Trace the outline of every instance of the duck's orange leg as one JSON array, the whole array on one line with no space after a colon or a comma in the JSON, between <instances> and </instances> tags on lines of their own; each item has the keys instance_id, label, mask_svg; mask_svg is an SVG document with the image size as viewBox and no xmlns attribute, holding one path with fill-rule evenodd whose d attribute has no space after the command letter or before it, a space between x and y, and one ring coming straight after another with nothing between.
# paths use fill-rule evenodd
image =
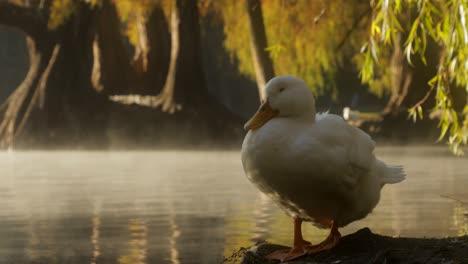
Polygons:
<instances>
[{"instance_id":1,"label":"duck's orange leg","mask_svg":"<svg viewBox=\"0 0 468 264\"><path fill-rule=\"evenodd\" d=\"M314 246L310 245L306 247L308 255L309 254L313 254L317 253L334 248L337 245L341 238L341 235L338 230L337 226L336 226L334 221L333 221L331 226L331 230L329 235L324 241L319 244L315 245Z\"/></svg>"},{"instance_id":2,"label":"duck's orange leg","mask_svg":"<svg viewBox=\"0 0 468 264\"><path fill-rule=\"evenodd\" d=\"M300 257L310 252L308 247L312 244L309 242L304 240L302 236L301 225L303 220L299 218L294 218L294 245L292 249L279 250L272 253L266 256L267 259L272 259L279 260L282 262L291 260Z\"/></svg>"}]
</instances>

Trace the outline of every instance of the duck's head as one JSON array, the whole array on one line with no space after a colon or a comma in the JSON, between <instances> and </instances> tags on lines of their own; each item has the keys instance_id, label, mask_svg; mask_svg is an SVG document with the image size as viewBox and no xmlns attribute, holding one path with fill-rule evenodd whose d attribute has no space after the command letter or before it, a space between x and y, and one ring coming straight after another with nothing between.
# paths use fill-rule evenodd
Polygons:
<instances>
[{"instance_id":1,"label":"duck's head","mask_svg":"<svg viewBox=\"0 0 468 264\"><path fill-rule=\"evenodd\" d=\"M289 75L274 77L267 83L265 88L266 92L266 98L261 104L259 109L251 119L245 124L244 128L247 130L254 130L261 127L272 118L279 117L284 117L310 119L313 123L315 119L315 102L314 97L306 83L302 79Z\"/></svg>"}]
</instances>

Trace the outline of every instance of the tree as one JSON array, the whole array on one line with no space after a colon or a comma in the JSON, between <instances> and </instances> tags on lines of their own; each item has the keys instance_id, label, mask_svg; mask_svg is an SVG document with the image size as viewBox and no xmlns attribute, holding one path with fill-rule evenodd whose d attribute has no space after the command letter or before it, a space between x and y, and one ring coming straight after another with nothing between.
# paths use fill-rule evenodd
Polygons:
<instances>
[{"instance_id":1,"label":"tree","mask_svg":"<svg viewBox=\"0 0 468 264\"><path fill-rule=\"evenodd\" d=\"M30 59L30 66L29 71L23 82L6 101L1 107L0 137L2 146L12 146L20 136L26 139L30 135L22 132L32 132L31 127L37 135L34 139L44 142L58 143L60 141L81 138L92 131L98 131L103 123L103 118L106 114L106 99L94 91L89 78L91 71L92 60L93 22L95 14L88 4L81 2L69 2L74 12L59 25L55 25L46 19L54 13L49 13L49 7L53 10L53 3L46 1L45 5L27 6L20 6L6 2L0 2L0 23L19 29L27 35L28 50ZM58 135L67 135L66 139Z\"/></svg>"},{"instance_id":2,"label":"tree","mask_svg":"<svg viewBox=\"0 0 468 264\"><path fill-rule=\"evenodd\" d=\"M451 150L456 154L462 154L461 146L468 143L468 70L466 62L468 58L468 30L466 24L468 3L464 1L425 1L421 0L413 1L384 1L380 0L372 2L373 18L370 28L370 35L365 54L365 61L363 65L362 78L364 82L370 82L374 77L374 69L382 51L399 45L399 35L406 32L406 38L404 42L404 54L410 66L417 57L423 64L428 64L428 58L434 58L434 52L429 48L431 43L435 43L441 51L437 56L437 70L428 82L428 88L425 95L409 109L409 115L414 120L423 118L423 105L435 92L435 105L433 109L440 117L439 125L441 129L440 141L447 135ZM405 30L402 22L409 22L409 29ZM408 14L402 10L416 11Z\"/></svg>"},{"instance_id":3,"label":"tree","mask_svg":"<svg viewBox=\"0 0 468 264\"><path fill-rule=\"evenodd\" d=\"M261 100L265 98L265 93L264 88L267 82L275 76L273 65L269 52L267 50L268 46L263 19L262 9L260 0L247 0L246 5L249 21L249 27L252 56L252 58L255 70L256 79L259 92L259 96Z\"/></svg>"},{"instance_id":4,"label":"tree","mask_svg":"<svg viewBox=\"0 0 468 264\"><path fill-rule=\"evenodd\" d=\"M339 68L347 60L351 60L360 46L366 28L364 21L368 16L358 19L359 15L370 13L368 4L359 2L340 0L331 1L260 1L262 9L263 21L268 43L267 49L274 64L274 70L276 74L291 74L303 77L317 96L326 93L336 93L336 87L334 81ZM253 53L249 45L245 45L246 34L249 30L249 15L245 8L246 3L242 1L215 1L214 5L219 12L224 22L225 40L224 45L239 62L239 70L244 74L256 80L256 73L253 61ZM346 34L350 27L356 20L360 21L353 32L343 42Z\"/></svg>"},{"instance_id":5,"label":"tree","mask_svg":"<svg viewBox=\"0 0 468 264\"><path fill-rule=\"evenodd\" d=\"M136 91L141 90L141 85L138 81L135 71L131 64L130 57L124 42L121 32L120 18L118 17L117 10L114 5L110 0L101 0L100 7L96 11L98 14L96 18L96 25L97 29L93 45L93 68L92 79L95 89L100 92L106 94L119 94L136 93Z\"/></svg>"},{"instance_id":6,"label":"tree","mask_svg":"<svg viewBox=\"0 0 468 264\"><path fill-rule=\"evenodd\" d=\"M98 90L108 95L125 94L156 94L161 91L168 71L170 47L170 37L166 18L159 2L154 0L129 1L125 0L119 1L101 0L99 4L98 28L94 45L94 55L93 82ZM126 34L135 50L133 60L130 56L124 40ZM126 25L126 32L121 32L122 22Z\"/></svg>"},{"instance_id":7,"label":"tree","mask_svg":"<svg viewBox=\"0 0 468 264\"><path fill-rule=\"evenodd\" d=\"M12 146L15 142L30 143L26 139L41 143L53 142L60 145L72 141L81 142L85 139L97 138L103 143L107 128L107 121L111 120L111 126L115 126L116 122L126 122L123 117L135 117L135 113L139 113L136 124L144 124L159 138L183 136L186 140L195 139L217 139L240 135L241 120L215 99L207 90L201 61L200 30L197 1L180 0L176 1L140 0L135 1L89 0L49 0L45 1L32 1L30 6L18 0L16 4L0 2L0 23L18 28L27 34L31 61L30 70L23 83L1 107L0 135L3 147ZM129 95L136 94L142 95L151 94L152 107L162 106L162 111L116 104L108 100L108 96L117 94ZM171 33L168 28L166 17L168 3L174 3L172 9ZM132 59L124 39L126 35L135 49ZM176 130L188 132L175 134ZM123 35L122 26L127 29Z\"/></svg>"},{"instance_id":8,"label":"tree","mask_svg":"<svg viewBox=\"0 0 468 264\"><path fill-rule=\"evenodd\" d=\"M421 118L425 111L431 111L431 116L439 115L442 140L447 135L453 152L461 154L461 146L468 142L468 117L467 94L468 72L466 61L468 57L467 1L392 0L362 1L351 1L335 0L331 1L262 1L265 29L270 45L269 49L275 65L275 71L279 74L291 73L303 77L316 95L332 94L335 99L339 93L348 93L354 87L336 86L336 81L344 79L342 74L356 74L356 69L360 69L360 77L365 87L371 92L381 97L388 97L388 102L382 112L383 120L381 124L387 127L389 131L404 124L407 117L407 110L413 119ZM240 70L253 78L255 70L252 66L252 57L245 44L243 36L247 30L245 12L239 6L239 1L223 1L219 4L225 24L226 39L224 44L240 62ZM420 131L427 129L419 122Z\"/></svg>"},{"instance_id":9,"label":"tree","mask_svg":"<svg viewBox=\"0 0 468 264\"><path fill-rule=\"evenodd\" d=\"M190 112L196 109L207 109L211 107L224 108L207 92L201 58L200 25L197 1L189 0L175 0L172 8L171 17L171 54L169 70L164 87L158 99L158 104L160 104L163 110L172 113L183 108L187 108Z\"/></svg>"}]
</instances>

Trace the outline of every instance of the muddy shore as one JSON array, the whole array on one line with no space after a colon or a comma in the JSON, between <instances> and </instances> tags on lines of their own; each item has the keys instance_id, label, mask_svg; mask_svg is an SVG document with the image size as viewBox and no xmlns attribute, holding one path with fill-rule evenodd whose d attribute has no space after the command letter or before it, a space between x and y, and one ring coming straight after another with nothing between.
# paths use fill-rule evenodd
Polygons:
<instances>
[{"instance_id":1,"label":"muddy shore","mask_svg":"<svg viewBox=\"0 0 468 264\"><path fill-rule=\"evenodd\" d=\"M352 234L343 237L339 245L334 249L314 255L308 255L285 263L304 264L334 263L339 264L382 263L454 263L468 263L468 236L438 239L428 238L410 238L381 236L377 234L372 233L370 229L364 228ZM288 248L286 246L264 243L262 243L243 252L241 264L266 264L279 263L279 261L268 260L263 257L276 250Z\"/></svg>"}]
</instances>

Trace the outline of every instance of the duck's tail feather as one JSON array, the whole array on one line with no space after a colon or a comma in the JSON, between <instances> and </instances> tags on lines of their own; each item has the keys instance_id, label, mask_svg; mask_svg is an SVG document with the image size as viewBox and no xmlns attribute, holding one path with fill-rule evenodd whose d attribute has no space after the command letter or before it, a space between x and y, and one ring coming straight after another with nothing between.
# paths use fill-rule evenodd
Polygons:
<instances>
[{"instance_id":1,"label":"duck's tail feather","mask_svg":"<svg viewBox=\"0 0 468 264\"><path fill-rule=\"evenodd\" d=\"M327 116L328 115L330 110L328 108L328 110L324 112L320 112L316 114L316 121L318 121L323 118Z\"/></svg>"},{"instance_id":2,"label":"duck's tail feather","mask_svg":"<svg viewBox=\"0 0 468 264\"><path fill-rule=\"evenodd\" d=\"M385 184L393 184L398 183L402 181L406 178L406 174L404 170L403 166L398 165L396 166L388 166L387 164L384 174L382 178L382 182Z\"/></svg>"}]
</instances>

